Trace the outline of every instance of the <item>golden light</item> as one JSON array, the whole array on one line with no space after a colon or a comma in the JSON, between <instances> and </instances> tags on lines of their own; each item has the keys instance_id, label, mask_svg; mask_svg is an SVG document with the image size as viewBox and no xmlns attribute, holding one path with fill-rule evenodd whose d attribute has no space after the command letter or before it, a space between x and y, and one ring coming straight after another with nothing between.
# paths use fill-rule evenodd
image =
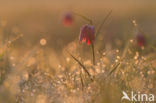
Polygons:
<instances>
[{"instance_id":1,"label":"golden light","mask_svg":"<svg viewBox=\"0 0 156 103\"><path fill-rule=\"evenodd\" d=\"M43 46L45 46L47 42L45 38L41 38L43 39L40 39L40 44Z\"/></svg>"}]
</instances>

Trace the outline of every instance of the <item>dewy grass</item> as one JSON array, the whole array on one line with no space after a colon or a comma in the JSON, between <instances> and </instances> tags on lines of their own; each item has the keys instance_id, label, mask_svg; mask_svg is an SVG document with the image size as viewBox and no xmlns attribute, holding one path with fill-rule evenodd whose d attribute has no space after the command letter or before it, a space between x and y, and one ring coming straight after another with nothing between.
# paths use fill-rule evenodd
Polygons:
<instances>
[{"instance_id":1,"label":"dewy grass","mask_svg":"<svg viewBox=\"0 0 156 103\"><path fill-rule=\"evenodd\" d=\"M99 35L102 26L111 14L111 10L101 23L98 29L94 29L93 21L85 17L81 17L87 20L88 25L83 25L85 29L84 30L86 34L81 37L83 37L82 41L88 43L92 50L92 54L88 51L88 47L85 47L79 44L78 41L72 41L68 44L60 45L64 43L62 39L57 40L53 42L50 38L52 35L48 36L48 35L40 37L38 40L36 36L34 41L32 37L33 44L29 38L27 38L28 34L21 39L20 36L12 40L10 38L12 38L16 35L9 30L10 26L5 28L8 30L4 34L2 28L0 28L0 44L1 42L0 49L0 103L120 103L122 98L123 94L129 96L130 100L123 99L122 102L135 102L135 100L141 100L142 94L147 94L148 98L150 94L156 95L156 64L155 41L154 37L150 37L154 40L148 43L143 50L137 47L135 41L135 37L130 36L125 41L119 39L125 39L120 35L112 38L108 40L104 35ZM9 42L5 40L2 36L6 36L8 33L12 35L9 37L10 41ZM112 34L112 30L116 33L111 24L111 30L107 30L105 34ZM124 32L132 29L128 25L127 29L122 29L123 33ZM65 42L68 37L70 33L62 32L66 37ZM75 54L80 55L84 58L81 60ZM99 39L95 36L101 36L99 42L94 42ZM56 48L51 48L53 43L56 45ZM58 29L61 31L60 27L55 30L59 33ZM1 41L5 41L4 46L2 45ZM32 32L33 31L37 30L32 28ZM88 37L88 34L92 36L93 37ZM37 45L32 45L36 44L35 39L37 41ZM74 34L78 32L78 31L74 31ZM62 49L66 51L62 53ZM137 94L135 99L134 100L135 94ZM132 33L130 31L127 35ZM80 28L75 28L77 30ZM59 48L57 43L59 43ZM66 21L69 23L70 21Z\"/></svg>"},{"instance_id":2,"label":"dewy grass","mask_svg":"<svg viewBox=\"0 0 156 103\"><path fill-rule=\"evenodd\" d=\"M92 80L93 80L90 73L89 72L85 66L75 57L70 53L67 51L74 60L81 66L90 78Z\"/></svg>"}]
</instances>

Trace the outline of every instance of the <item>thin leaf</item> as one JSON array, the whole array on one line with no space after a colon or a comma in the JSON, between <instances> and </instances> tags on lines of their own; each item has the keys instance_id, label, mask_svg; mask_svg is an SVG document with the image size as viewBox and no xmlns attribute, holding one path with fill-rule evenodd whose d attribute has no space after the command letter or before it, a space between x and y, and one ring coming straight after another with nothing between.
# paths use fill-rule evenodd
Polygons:
<instances>
[{"instance_id":1,"label":"thin leaf","mask_svg":"<svg viewBox=\"0 0 156 103\"><path fill-rule=\"evenodd\" d=\"M82 89L83 91L84 85L83 78L82 77L82 73L80 73L80 77Z\"/></svg>"},{"instance_id":2,"label":"thin leaf","mask_svg":"<svg viewBox=\"0 0 156 103\"><path fill-rule=\"evenodd\" d=\"M88 22L92 25L93 25L93 21L85 16L74 12L72 13L82 18Z\"/></svg>"},{"instance_id":3,"label":"thin leaf","mask_svg":"<svg viewBox=\"0 0 156 103\"><path fill-rule=\"evenodd\" d=\"M111 10L104 19L100 25L96 32L96 38L98 36L101 30L103 25L104 25L105 22L108 18L112 12L112 10Z\"/></svg>"},{"instance_id":4,"label":"thin leaf","mask_svg":"<svg viewBox=\"0 0 156 103\"><path fill-rule=\"evenodd\" d=\"M88 71L84 65L75 57L70 53L67 51L72 58L80 65L90 78L92 80L90 73Z\"/></svg>"},{"instance_id":5,"label":"thin leaf","mask_svg":"<svg viewBox=\"0 0 156 103\"><path fill-rule=\"evenodd\" d=\"M110 72L108 75L109 76L117 69L120 64L119 62Z\"/></svg>"}]
</instances>

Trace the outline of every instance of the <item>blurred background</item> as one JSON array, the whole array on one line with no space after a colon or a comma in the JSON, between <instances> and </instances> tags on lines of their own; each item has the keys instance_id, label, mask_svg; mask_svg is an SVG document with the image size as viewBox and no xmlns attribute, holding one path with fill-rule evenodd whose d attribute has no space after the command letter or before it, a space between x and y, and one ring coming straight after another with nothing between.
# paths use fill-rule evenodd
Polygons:
<instances>
[{"instance_id":1,"label":"blurred background","mask_svg":"<svg viewBox=\"0 0 156 103\"><path fill-rule=\"evenodd\" d=\"M155 79L156 81L155 72L156 72L155 65L156 57L155 53L156 37L156 0L76 0L78 1L72 0L0 0L0 103L84 103L88 100L92 101L87 103L113 103L120 100L122 90L133 90L140 91L144 93L155 93ZM89 23L77 15L73 15L73 21L72 25L67 27L63 23L64 15L72 12L83 15L92 20L96 30L106 16L111 10L113 11L103 26L95 44L97 64L96 66L92 65L90 47L85 45L79 45L79 38L80 28L85 24ZM84 81L86 84L85 91L81 90L81 84L79 81L73 83L72 73L77 76L74 77L80 79L80 66L68 55L64 53L64 49L66 49L81 59L82 59L89 69L94 68L96 82L90 82L83 70L82 74L85 78ZM112 76L108 81L101 81L115 65L121 60L120 57L125 56L123 64L120 68L121 71ZM133 42L138 34L144 35L147 41L146 43L145 50L136 47ZM65 88L61 80L66 80L68 76L67 85ZM134 27L134 21L138 26L142 32L138 32L138 28ZM103 94L95 96L98 92L98 90ZM92 102L93 100L91 99L100 100L97 102ZM133 45L126 46L131 41ZM79 91L74 94L78 87ZM84 94L87 98L85 102Z\"/></svg>"},{"instance_id":2,"label":"blurred background","mask_svg":"<svg viewBox=\"0 0 156 103\"><path fill-rule=\"evenodd\" d=\"M67 0L63 1L63 0L25 0L0 0L0 16L1 24L7 26L6 32L8 32L7 35L13 36L15 35L9 32L21 32L25 37L21 39L16 42L16 46L24 47L31 46L35 45L42 37L46 38L48 42L47 45L48 47L53 48L57 50L59 47L59 50L65 46L69 42L70 42L79 37L79 29L82 25L88 23L79 17L74 17L74 24L69 28L64 27L62 24L62 19L64 14L72 11L84 15L93 20L95 27L101 22L111 9L113 11L111 15L102 29L102 32L106 41L110 39L123 39L125 40L130 37L134 36L134 28L131 20L136 20L138 25L149 35L154 39L156 30L155 28L156 24L156 1L152 0L117 0L119 1L112 0L106 1L108 0L78 0L80 1Z\"/></svg>"}]
</instances>

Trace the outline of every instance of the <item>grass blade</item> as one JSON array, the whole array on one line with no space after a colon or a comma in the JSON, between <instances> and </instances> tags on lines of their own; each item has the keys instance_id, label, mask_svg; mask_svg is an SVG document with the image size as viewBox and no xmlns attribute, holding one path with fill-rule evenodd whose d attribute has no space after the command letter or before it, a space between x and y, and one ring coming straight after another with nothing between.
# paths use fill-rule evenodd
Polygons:
<instances>
[{"instance_id":1,"label":"grass blade","mask_svg":"<svg viewBox=\"0 0 156 103\"><path fill-rule=\"evenodd\" d=\"M118 67L120 64L119 62L110 72L107 77L111 75Z\"/></svg>"},{"instance_id":2,"label":"grass blade","mask_svg":"<svg viewBox=\"0 0 156 103\"><path fill-rule=\"evenodd\" d=\"M82 73L80 73L80 77L82 89L83 91L84 85L83 78L82 77Z\"/></svg>"},{"instance_id":3,"label":"grass blade","mask_svg":"<svg viewBox=\"0 0 156 103\"><path fill-rule=\"evenodd\" d=\"M72 58L80 65L90 78L92 80L90 73L88 71L84 65L75 57L70 53L67 51Z\"/></svg>"},{"instance_id":4,"label":"grass blade","mask_svg":"<svg viewBox=\"0 0 156 103\"><path fill-rule=\"evenodd\" d=\"M100 25L96 32L96 38L98 36L101 30L101 29L105 22L112 12L112 10L111 10L104 19Z\"/></svg>"}]
</instances>

